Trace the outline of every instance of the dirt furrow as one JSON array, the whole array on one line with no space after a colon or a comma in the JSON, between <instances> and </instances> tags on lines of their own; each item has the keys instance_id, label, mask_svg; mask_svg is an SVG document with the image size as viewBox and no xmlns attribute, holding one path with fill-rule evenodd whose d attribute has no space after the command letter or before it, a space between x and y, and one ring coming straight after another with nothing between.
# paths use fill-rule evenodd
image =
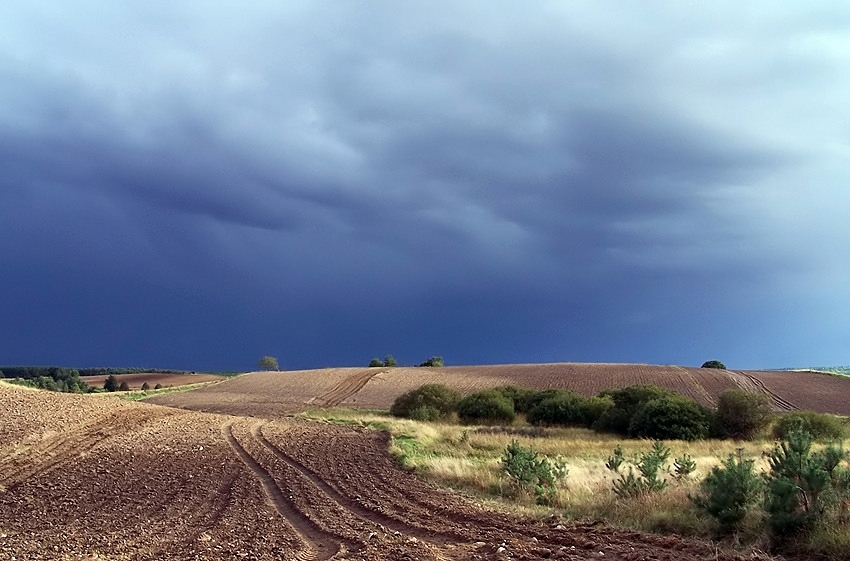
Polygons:
<instances>
[{"instance_id":1,"label":"dirt furrow","mask_svg":"<svg viewBox=\"0 0 850 561\"><path fill-rule=\"evenodd\" d=\"M273 478L245 449L235 438L232 431L232 424L228 423L222 426L222 434L232 449L242 461L256 476L260 481L266 495L280 515L287 520L304 544L306 551L296 552L296 557L305 560L325 561L334 557L341 550L341 543L333 537L328 535L295 507L289 499L283 493Z\"/></svg>"},{"instance_id":2,"label":"dirt furrow","mask_svg":"<svg viewBox=\"0 0 850 561\"><path fill-rule=\"evenodd\" d=\"M91 451L127 422L137 423L139 427L163 415L153 415L150 410L140 409L128 409L108 413L82 425L71 427L55 436L27 446L25 455L12 454L0 459L0 484L9 489L41 473L45 473L75 457L83 455Z\"/></svg>"},{"instance_id":3,"label":"dirt furrow","mask_svg":"<svg viewBox=\"0 0 850 561\"><path fill-rule=\"evenodd\" d=\"M437 530L449 526L468 543L483 543L485 552L506 542L515 559L537 559L555 552L569 552L569 559L582 559L598 556L598 551L630 552L617 559L649 559L674 561L682 558L681 549L695 550L695 546L682 540L611 529L594 525L573 525L554 521L550 523L508 515L487 510L458 495L442 492L411 474L400 470L385 453L386 436L364 431L358 438L339 438L352 430L339 427L320 427L323 439L309 432L279 439L287 444L300 443L297 453L309 464L309 469L321 474L325 481L347 495L364 497L376 509L391 508L394 514L406 519L408 524L429 525ZM351 476L360 473L371 473L370 477Z\"/></svg>"},{"instance_id":4,"label":"dirt furrow","mask_svg":"<svg viewBox=\"0 0 850 561\"><path fill-rule=\"evenodd\" d=\"M380 434L369 431L355 433L350 429L317 425L303 425L290 428L285 434L277 434L275 440L280 443L286 454L315 474L320 474L322 480L356 502L360 507L432 536L443 536L452 540L479 541L500 532L489 524L492 519L481 518L461 524L456 516L448 516L433 504L417 498L433 495L456 502L456 497L445 494L400 468L386 453L386 441ZM315 430L321 431L322 436L316 435ZM276 424L268 427L277 429Z\"/></svg>"},{"instance_id":5,"label":"dirt furrow","mask_svg":"<svg viewBox=\"0 0 850 561\"><path fill-rule=\"evenodd\" d=\"M682 374L682 377L690 382L690 384L685 384L686 388L689 385L694 388L695 393L702 397L703 404L713 407L716 407L716 399L711 395L697 378L691 371L684 367L674 366L673 368Z\"/></svg>"},{"instance_id":6,"label":"dirt furrow","mask_svg":"<svg viewBox=\"0 0 850 561\"><path fill-rule=\"evenodd\" d=\"M382 369L370 369L351 375L343 380L328 392L315 398L314 403L328 407L333 407L338 405L361 390L372 378L378 374L387 371Z\"/></svg>"},{"instance_id":7,"label":"dirt furrow","mask_svg":"<svg viewBox=\"0 0 850 561\"><path fill-rule=\"evenodd\" d=\"M354 499L340 492L317 472L312 470L285 452L266 438L262 430L263 424L256 424L252 431L257 440L281 460L299 472L331 499L359 517L380 527L384 527L402 534L411 535L423 540L444 544L450 541L462 541L468 539L468 535L452 531L442 532L417 526L368 507Z\"/></svg>"}]
</instances>

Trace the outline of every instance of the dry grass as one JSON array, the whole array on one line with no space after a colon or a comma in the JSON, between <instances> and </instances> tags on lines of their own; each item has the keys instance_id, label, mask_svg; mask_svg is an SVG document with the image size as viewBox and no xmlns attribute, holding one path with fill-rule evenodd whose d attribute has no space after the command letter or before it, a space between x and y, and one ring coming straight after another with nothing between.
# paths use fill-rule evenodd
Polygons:
<instances>
[{"instance_id":1,"label":"dry grass","mask_svg":"<svg viewBox=\"0 0 850 561\"><path fill-rule=\"evenodd\" d=\"M389 431L393 436L391 452L408 467L436 483L469 492L477 496L506 497L512 506L520 503L533 508L534 495L522 496L508 492L510 486L501 469L501 460L507 446L515 439L524 447L551 458L559 458L567 464L570 473L551 505L577 519L605 519L622 526L650 530L675 525L685 534L694 534L693 527L699 526L686 495L697 491L698 481L730 454L741 448L748 457L757 458L757 467L767 466L763 454L773 448L773 442L739 442L722 440L688 441L670 441L666 443L672 451L669 463L686 453L696 462L697 470L689 480L681 483L671 480L671 486L663 493L626 501L618 499L612 491L615 475L604 466L615 446L621 445L627 459L636 459L651 448L653 442L646 440L631 440L617 435L601 434L587 429L575 428L548 429L543 437L524 436L521 430L501 432L449 423L425 423L391 417L385 413L335 409L305 412L306 417L371 427Z\"/></svg>"}]
</instances>

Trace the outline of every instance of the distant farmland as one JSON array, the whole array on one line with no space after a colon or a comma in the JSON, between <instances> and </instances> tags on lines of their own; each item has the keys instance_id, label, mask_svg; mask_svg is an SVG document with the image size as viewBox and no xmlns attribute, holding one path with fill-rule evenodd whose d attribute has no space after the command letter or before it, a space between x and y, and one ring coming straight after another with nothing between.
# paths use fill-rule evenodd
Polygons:
<instances>
[{"instance_id":1,"label":"distant farmland","mask_svg":"<svg viewBox=\"0 0 850 561\"><path fill-rule=\"evenodd\" d=\"M807 409L850 416L850 379L816 372L764 371L730 371L690 367L635 364L553 363L429 368L341 368L284 372L261 372L248 374L191 392L158 396L151 400L155 403L203 411L239 414L249 412L256 415L273 417L312 408L340 406L358 408L388 409L398 395L427 383L441 383L467 393L486 388L509 385L538 389L567 388L589 397L603 390L637 384L652 384L674 390L707 406L714 406L720 394L727 389L739 388L767 395L776 411Z\"/></svg>"},{"instance_id":2,"label":"distant farmland","mask_svg":"<svg viewBox=\"0 0 850 561\"><path fill-rule=\"evenodd\" d=\"M164 387L175 386L182 386L192 384L224 380L225 376L206 374L188 374L160 373L136 373L132 374L119 374L115 376L119 383L126 382L131 389L140 389L144 383L148 383L151 389L158 384ZM108 376L104 375L96 375L94 376L86 376L81 379L92 387L102 387Z\"/></svg>"}]
</instances>

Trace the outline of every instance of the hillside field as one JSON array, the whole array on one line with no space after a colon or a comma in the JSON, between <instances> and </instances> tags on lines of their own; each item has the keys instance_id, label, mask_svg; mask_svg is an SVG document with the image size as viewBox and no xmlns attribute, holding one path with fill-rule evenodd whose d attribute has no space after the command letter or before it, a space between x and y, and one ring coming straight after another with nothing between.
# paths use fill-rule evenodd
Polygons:
<instances>
[{"instance_id":1,"label":"hillside field","mask_svg":"<svg viewBox=\"0 0 850 561\"><path fill-rule=\"evenodd\" d=\"M467 393L486 388L509 385L538 389L567 388L589 397L603 390L637 384L653 384L676 391L707 406L714 406L723 390L738 388L767 395L776 411L804 409L850 416L850 378L814 372L764 371L737 371L690 367L634 364L554 363L481 366L366 368L340 368L283 372L260 372L247 374L193 391L157 396L149 400L155 403L203 411L273 417L314 408L341 406L364 409L388 409L397 396L427 383L441 383Z\"/></svg>"},{"instance_id":2,"label":"hillside field","mask_svg":"<svg viewBox=\"0 0 850 561\"><path fill-rule=\"evenodd\" d=\"M739 557L718 552L712 543L620 530L595 523L572 523L556 518L539 519L498 512L466 496L440 488L401 468L388 454L389 434L376 430L289 418L270 420L253 417L251 402L243 403L241 416L203 413L121 400L111 394L60 394L0 383L0 559L84 561L223 560L476 560L597 559L673 561L732 560ZM330 382L305 383L318 376L283 374L253 375L215 385L220 396L233 387L241 392L228 402L232 408L241 395L257 398L284 379L305 381L296 398L303 404L342 402L362 389L380 372L354 369L330 372Z\"/></svg>"},{"instance_id":3,"label":"hillside field","mask_svg":"<svg viewBox=\"0 0 850 561\"><path fill-rule=\"evenodd\" d=\"M387 409L398 395L426 383L444 383L466 392L507 384L535 388L571 388L585 395L638 383L666 386L710 406L725 389L740 387L768 395L777 410L804 408L846 414L850 379L809 372L739 372L672 366L567 363L557 364L424 368L340 368L291 372L257 372L220 381L189 391L158 394L146 402L125 401L112 394L61 394L0 383L0 559L84 561L109 560L381 560L531 560L550 558L583 561L594 559L681 561L740 559L708 542L618 529L595 522L571 522L556 516L541 519L503 512L469 496L442 488L401 467L389 454L390 434L380 431L305 419L290 413L332 407Z\"/></svg>"}]
</instances>

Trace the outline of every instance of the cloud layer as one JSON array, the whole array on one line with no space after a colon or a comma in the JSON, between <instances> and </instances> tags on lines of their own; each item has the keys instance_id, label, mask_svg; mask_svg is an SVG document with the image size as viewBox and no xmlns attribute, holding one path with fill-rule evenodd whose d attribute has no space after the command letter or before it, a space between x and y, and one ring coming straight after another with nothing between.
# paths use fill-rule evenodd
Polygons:
<instances>
[{"instance_id":1,"label":"cloud layer","mask_svg":"<svg viewBox=\"0 0 850 561\"><path fill-rule=\"evenodd\" d=\"M846 361L847 336L841 321L850 301L846 294L850 159L847 68L850 57L850 11L838 4L698 8L663 2L631 7L616 3L514 5L271 3L127 7L49 3L0 7L0 252L4 257L0 362L171 366L195 369L249 368L260 354L276 354L287 367L358 364L391 351L409 363L442 353L449 363L572 360L696 363L711 357L745 368Z\"/></svg>"}]
</instances>

